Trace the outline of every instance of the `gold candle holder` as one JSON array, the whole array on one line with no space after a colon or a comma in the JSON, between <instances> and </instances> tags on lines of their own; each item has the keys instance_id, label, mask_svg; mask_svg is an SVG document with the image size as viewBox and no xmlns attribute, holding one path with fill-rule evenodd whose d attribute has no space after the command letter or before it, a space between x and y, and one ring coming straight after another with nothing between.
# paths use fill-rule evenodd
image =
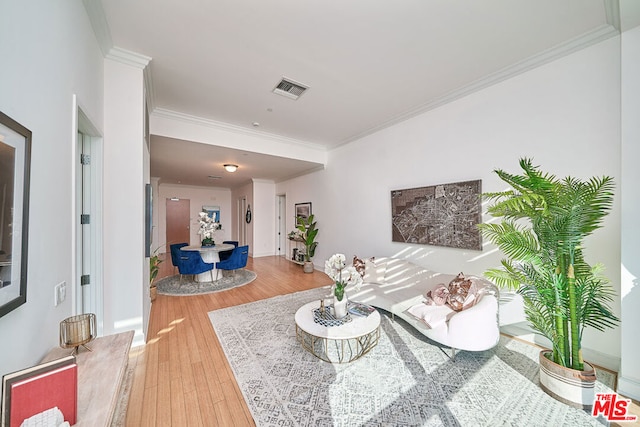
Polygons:
<instances>
[{"instance_id":1,"label":"gold candle holder","mask_svg":"<svg viewBox=\"0 0 640 427\"><path fill-rule=\"evenodd\" d=\"M96 319L95 314L91 313L73 316L68 318L60 322L60 347L65 348L74 348L71 354L73 355L78 354L80 345L81 346L90 351L92 350L86 345L96 337Z\"/></svg>"}]
</instances>

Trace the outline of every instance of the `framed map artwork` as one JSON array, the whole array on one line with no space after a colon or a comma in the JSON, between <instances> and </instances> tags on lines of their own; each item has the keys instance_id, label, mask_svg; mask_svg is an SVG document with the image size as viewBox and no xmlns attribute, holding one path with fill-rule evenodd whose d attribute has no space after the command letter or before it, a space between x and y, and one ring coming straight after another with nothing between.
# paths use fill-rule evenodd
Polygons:
<instances>
[{"instance_id":1,"label":"framed map artwork","mask_svg":"<svg viewBox=\"0 0 640 427\"><path fill-rule=\"evenodd\" d=\"M481 180L475 180L416 188L391 191L392 221L392 241L397 242L431 245L465 249L482 250L482 237L476 225L482 222L481 201Z\"/></svg>"}]
</instances>

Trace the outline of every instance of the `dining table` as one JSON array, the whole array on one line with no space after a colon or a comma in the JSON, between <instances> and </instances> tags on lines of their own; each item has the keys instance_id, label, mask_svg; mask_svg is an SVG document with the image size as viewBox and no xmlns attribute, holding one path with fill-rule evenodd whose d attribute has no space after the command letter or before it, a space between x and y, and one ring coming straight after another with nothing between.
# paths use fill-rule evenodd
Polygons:
<instances>
[{"instance_id":1,"label":"dining table","mask_svg":"<svg viewBox=\"0 0 640 427\"><path fill-rule=\"evenodd\" d=\"M220 252L233 250L236 247L232 244L223 243L221 244L216 244L212 246L192 245L182 247L179 249L187 251L199 251L204 263L213 263L213 270L195 275L195 282L207 282L219 280L221 277L221 270L216 269L216 263L220 262L219 253Z\"/></svg>"}]
</instances>

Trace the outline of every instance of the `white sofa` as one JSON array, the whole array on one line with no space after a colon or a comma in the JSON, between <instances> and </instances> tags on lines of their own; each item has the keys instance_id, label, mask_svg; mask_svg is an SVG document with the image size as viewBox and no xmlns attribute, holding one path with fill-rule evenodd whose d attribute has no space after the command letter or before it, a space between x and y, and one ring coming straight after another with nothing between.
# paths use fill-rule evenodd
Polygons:
<instances>
[{"instance_id":1,"label":"white sofa","mask_svg":"<svg viewBox=\"0 0 640 427\"><path fill-rule=\"evenodd\" d=\"M498 290L492 283L477 277L473 279L481 282L488 290L476 304L461 311L453 313L448 319L432 327L408 312L411 307L417 307L425 301L425 294L440 284L448 285L456 275L433 272L408 261L395 258L377 258L365 261L364 282L359 291L348 292L348 300L365 303L382 309L402 318L428 338L451 348L454 356L456 349L470 351L482 351L494 347L498 342L500 334L498 316Z\"/></svg>"}]
</instances>

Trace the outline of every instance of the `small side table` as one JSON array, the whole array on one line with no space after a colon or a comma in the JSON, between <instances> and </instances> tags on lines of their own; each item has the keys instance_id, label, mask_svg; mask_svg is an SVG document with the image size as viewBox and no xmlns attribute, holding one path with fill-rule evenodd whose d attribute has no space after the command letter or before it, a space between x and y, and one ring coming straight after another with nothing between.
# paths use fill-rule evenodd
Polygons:
<instances>
[{"instance_id":1,"label":"small side table","mask_svg":"<svg viewBox=\"0 0 640 427\"><path fill-rule=\"evenodd\" d=\"M361 316L351 315L352 320L339 326L324 326L314 321L313 310L320 307L320 299L304 305L298 309L295 315L296 337L304 349L320 359L330 363L346 363L354 361L366 354L377 345L379 338L380 315L377 310L365 317Z\"/></svg>"}]
</instances>

